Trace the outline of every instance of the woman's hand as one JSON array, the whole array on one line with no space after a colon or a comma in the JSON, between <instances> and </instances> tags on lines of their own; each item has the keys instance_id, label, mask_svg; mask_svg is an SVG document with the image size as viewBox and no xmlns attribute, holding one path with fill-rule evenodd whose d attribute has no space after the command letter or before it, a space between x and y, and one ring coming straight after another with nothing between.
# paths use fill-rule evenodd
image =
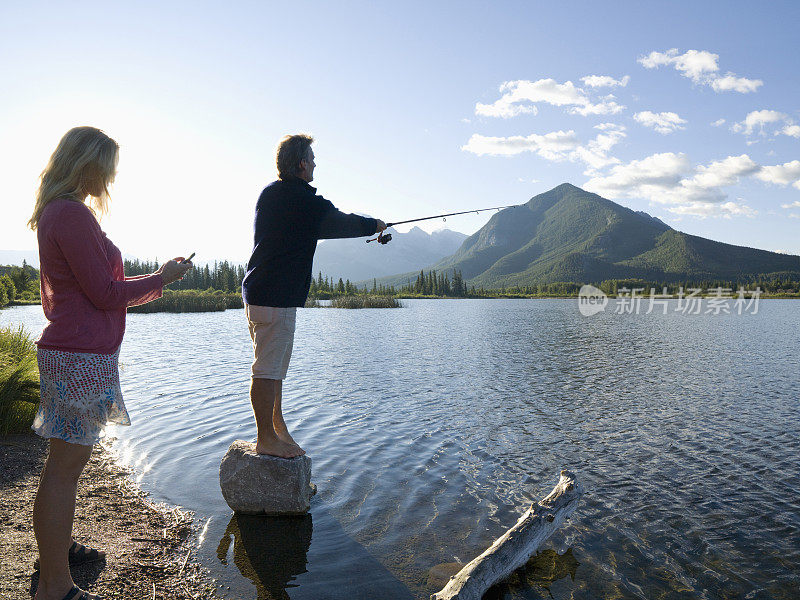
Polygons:
<instances>
[{"instance_id":1,"label":"woman's hand","mask_svg":"<svg viewBox=\"0 0 800 600\"><path fill-rule=\"evenodd\" d=\"M182 278L193 265L191 262L183 262L185 257L177 257L163 264L157 272L157 273L161 275L165 286Z\"/></svg>"}]
</instances>

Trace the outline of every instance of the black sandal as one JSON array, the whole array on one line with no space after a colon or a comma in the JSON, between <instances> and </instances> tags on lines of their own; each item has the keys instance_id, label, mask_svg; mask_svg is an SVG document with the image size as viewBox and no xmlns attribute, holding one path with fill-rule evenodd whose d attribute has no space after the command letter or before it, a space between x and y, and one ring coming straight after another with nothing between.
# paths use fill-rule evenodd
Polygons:
<instances>
[{"instance_id":1,"label":"black sandal","mask_svg":"<svg viewBox=\"0 0 800 600\"><path fill-rule=\"evenodd\" d=\"M98 561L105 559L105 554L101 555L98 549L90 548L73 540L72 544L70 547L68 555L70 565L75 565Z\"/></svg>"},{"instance_id":2,"label":"black sandal","mask_svg":"<svg viewBox=\"0 0 800 600\"><path fill-rule=\"evenodd\" d=\"M95 595L83 590L76 585L67 593L63 600L102 600L100 596Z\"/></svg>"},{"instance_id":3,"label":"black sandal","mask_svg":"<svg viewBox=\"0 0 800 600\"><path fill-rule=\"evenodd\" d=\"M101 555L97 549L87 547L73 540L68 552L68 561L71 566L103 560L105 559L105 554ZM40 566L40 560L37 558L34 564L34 568L38 570Z\"/></svg>"}]
</instances>

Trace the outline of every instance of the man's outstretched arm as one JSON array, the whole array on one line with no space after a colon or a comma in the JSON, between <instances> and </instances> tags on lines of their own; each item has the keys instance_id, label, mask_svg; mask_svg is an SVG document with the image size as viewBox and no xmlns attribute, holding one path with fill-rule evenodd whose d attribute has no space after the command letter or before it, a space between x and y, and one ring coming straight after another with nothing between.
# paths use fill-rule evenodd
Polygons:
<instances>
[{"instance_id":1,"label":"man's outstretched arm","mask_svg":"<svg viewBox=\"0 0 800 600\"><path fill-rule=\"evenodd\" d=\"M318 239L351 238L372 235L386 228L385 223L377 219L364 217L354 214L350 214L344 213L333 207L331 210L327 211L320 223Z\"/></svg>"}]
</instances>

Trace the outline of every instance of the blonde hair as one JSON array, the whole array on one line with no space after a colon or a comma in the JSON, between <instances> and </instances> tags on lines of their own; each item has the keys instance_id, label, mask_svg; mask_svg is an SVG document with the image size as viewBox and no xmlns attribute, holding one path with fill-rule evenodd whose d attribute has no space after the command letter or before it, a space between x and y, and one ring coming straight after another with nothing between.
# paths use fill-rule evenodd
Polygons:
<instances>
[{"instance_id":1,"label":"blonde hair","mask_svg":"<svg viewBox=\"0 0 800 600\"><path fill-rule=\"evenodd\" d=\"M109 186L114 180L116 172L116 163L119 145L99 129L87 126L71 128L61 139L40 176L40 184L36 194L34 212L27 225L35 231L42 213L49 202L58 198L70 198L83 202L88 195L91 199L91 207L96 216L101 216L107 212L109 200Z\"/></svg>"}]
</instances>

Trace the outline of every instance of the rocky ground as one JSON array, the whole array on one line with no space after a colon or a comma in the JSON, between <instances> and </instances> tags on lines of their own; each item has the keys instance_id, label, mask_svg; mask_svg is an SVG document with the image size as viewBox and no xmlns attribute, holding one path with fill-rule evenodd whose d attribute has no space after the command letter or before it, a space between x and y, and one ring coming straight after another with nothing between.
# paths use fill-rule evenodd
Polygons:
<instances>
[{"instance_id":1,"label":"rocky ground","mask_svg":"<svg viewBox=\"0 0 800 600\"><path fill-rule=\"evenodd\" d=\"M178 509L152 503L131 481L127 472L113 462L108 452L97 446L80 480L74 530L75 539L89 546L104 550L107 554L105 561L73 567L73 578L78 585L107 599L216 599L212 581L194 559L193 543L195 538L190 514ZM31 434L0 436L0 598L6 600L29 599L36 588L39 574L34 568L37 551L32 525L32 510L40 473L47 451L47 441Z\"/></svg>"}]
</instances>

